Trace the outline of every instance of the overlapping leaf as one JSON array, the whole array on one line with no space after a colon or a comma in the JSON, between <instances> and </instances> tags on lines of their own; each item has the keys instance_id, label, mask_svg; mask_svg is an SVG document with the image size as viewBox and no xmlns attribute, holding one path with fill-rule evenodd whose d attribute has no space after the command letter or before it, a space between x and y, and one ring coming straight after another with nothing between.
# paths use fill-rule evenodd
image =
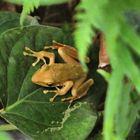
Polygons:
<instances>
[{"instance_id":1,"label":"overlapping leaf","mask_svg":"<svg viewBox=\"0 0 140 140\"><path fill-rule=\"evenodd\" d=\"M12 28L19 27L20 25L19 18L20 20L20 14L12 12L2 11L0 13L0 34L7 30ZM26 21L25 19L24 25L37 25L38 23L36 19L32 17L28 16L26 16Z\"/></svg>"},{"instance_id":2,"label":"overlapping leaf","mask_svg":"<svg viewBox=\"0 0 140 140\"><path fill-rule=\"evenodd\" d=\"M116 115L117 107L119 102L119 98L123 90L122 83L124 76L128 76L134 85L137 91L140 92L140 80L139 78L140 74L138 66L135 63L132 57L128 45L132 49L140 56L140 40L138 35L132 27L126 21L124 14L127 10L131 10L134 9L138 10L139 5L139 1L119 1L105 0L101 1L97 0L92 0L86 1L82 0L80 4L77 8L80 11L76 17L76 18L78 20L75 35L76 46L79 50L81 62L84 63L84 58L87 53L89 44L91 43L93 34L91 30L95 28L103 32L105 36L107 46L107 50L111 65L113 70L111 75L109 79L109 85L105 108L104 131L105 140L114 140L119 138L115 136L114 130L115 126L114 121ZM80 33L84 31L84 40L83 38L83 34ZM135 116L136 118L136 113Z\"/></svg>"}]
</instances>

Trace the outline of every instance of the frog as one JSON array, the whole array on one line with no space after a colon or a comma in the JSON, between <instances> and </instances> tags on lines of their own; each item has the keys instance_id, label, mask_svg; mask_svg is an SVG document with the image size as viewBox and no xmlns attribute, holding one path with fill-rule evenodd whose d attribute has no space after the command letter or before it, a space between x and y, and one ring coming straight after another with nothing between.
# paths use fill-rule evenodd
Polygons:
<instances>
[{"instance_id":1,"label":"frog","mask_svg":"<svg viewBox=\"0 0 140 140\"><path fill-rule=\"evenodd\" d=\"M51 92L56 94L51 98L49 99L52 103L56 97L59 96L63 96L67 94L70 90L71 88L71 95L70 97L62 98L61 101L69 101L70 103L87 95L88 91L93 84L94 84L94 80L91 78L87 79L87 74L83 69L78 59L78 53L76 49L68 45L62 44L55 41L53 41L53 45L51 46L45 46L43 51L34 51L27 47L25 47L25 52L24 50L23 54L35 57L38 59L31 65L35 66L41 60L42 60L44 64L34 73L31 79L31 81L35 84L45 87L55 87L55 89L53 90L43 90L43 93L46 94ZM53 52L49 52L44 49L49 49L47 48L56 49L57 49L60 56L64 61L64 63L55 63L55 56ZM47 64L46 65L45 57L49 59L49 63ZM88 57L84 60L88 63L90 60Z\"/></svg>"}]
</instances>

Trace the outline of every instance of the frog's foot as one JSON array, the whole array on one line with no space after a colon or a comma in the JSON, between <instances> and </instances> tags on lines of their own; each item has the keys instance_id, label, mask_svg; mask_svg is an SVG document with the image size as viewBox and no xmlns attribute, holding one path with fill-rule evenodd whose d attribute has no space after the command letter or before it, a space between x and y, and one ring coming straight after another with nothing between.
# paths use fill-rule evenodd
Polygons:
<instances>
[{"instance_id":1,"label":"frog's foot","mask_svg":"<svg viewBox=\"0 0 140 140\"><path fill-rule=\"evenodd\" d=\"M45 58L48 58L49 60L49 64L53 64L55 61L55 57L54 53L43 51L37 51L39 52L34 51L27 47L25 47L25 52L24 50L23 55L28 56L26 55L35 57L38 59L31 65L35 66L38 62L39 63L40 60L42 60L46 66L46 62Z\"/></svg>"},{"instance_id":2,"label":"frog's foot","mask_svg":"<svg viewBox=\"0 0 140 140\"><path fill-rule=\"evenodd\" d=\"M54 49L54 47L52 46L44 46L44 49Z\"/></svg>"},{"instance_id":3,"label":"frog's foot","mask_svg":"<svg viewBox=\"0 0 140 140\"><path fill-rule=\"evenodd\" d=\"M69 101L71 103L74 101L79 99L86 95L87 93L86 92L84 93L80 96L72 96L65 98L64 98L60 100L64 102L65 101Z\"/></svg>"},{"instance_id":4,"label":"frog's foot","mask_svg":"<svg viewBox=\"0 0 140 140\"><path fill-rule=\"evenodd\" d=\"M79 99L80 97L71 96L71 97L61 99L61 101L65 102L63 101L69 101L71 103L75 100Z\"/></svg>"},{"instance_id":5,"label":"frog's foot","mask_svg":"<svg viewBox=\"0 0 140 140\"><path fill-rule=\"evenodd\" d=\"M45 94L50 93L51 92L56 94L51 98L50 99L51 102L53 102L56 97L59 96L65 95L70 89L73 85L73 82L71 81L67 81L63 83L63 87L61 89L56 86L55 85L56 90L44 90L43 93ZM59 83L59 85L60 85L60 84Z\"/></svg>"},{"instance_id":6,"label":"frog's foot","mask_svg":"<svg viewBox=\"0 0 140 140\"><path fill-rule=\"evenodd\" d=\"M36 52L27 47L25 47L25 51L22 53L25 55L34 54ZM26 51L27 51L27 52L26 53Z\"/></svg>"},{"instance_id":7,"label":"frog's foot","mask_svg":"<svg viewBox=\"0 0 140 140\"><path fill-rule=\"evenodd\" d=\"M39 64L40 59L38 57L37 59L33 64L32 62L32 66L35 66L38 62Z\"/></svg>"},{"instance_id":8,"label":"frog's foot","mask_svg":"<svg viewBox=\"0 0 140 140\"><path fill-rule=\"evenodd\" d=\"M44 95L45 94L49 93L49 90L43 90Z\"/></svg>"},{"instance_id":9,"label":"frog's foot","mask_svg":"<svg viewBox=\"0 0 140 140\"><path fill-rule=\"evenodd\" d=\"M57 90L43 90L43 93L46 94L50 93L51 92L57 93Z\"/></svg>"},{"instance_id":10,"label":"frog's foot","mask_svg":"<svg viewBox=\"0 0 140 140\"><path fill-rule=\"evenodd\" d=\"M50 97L50 102L53 102L54 100L57 96L61 96L65 94L65 91L62 90L57 87L55 88L58 90L55 90L51 91L56 93L51 99ZM50 91L51 90L47 91L50 92Z\"/></svg>"},{"instance_id":11,"label":"frog's foot","mask_svg":"<svg viewBox=\"0 0 140 140\"><path fill-rule=\"evenodd\" d=\"M46 64L46 60L45 60L43 55L43 51L38 52L34 51L27 47L25 47L25 52L24 50L23 55L28 56L32 56L37 58L37 59L33 64L32 62L32 66L35 66L38 62L39 64L40 59L41 60L45 63L43 64Z\"/></svg>"},{"instance_id":12,"label":"frog's foot","mask_svg":"<svg viewBox=\"0 0 140 140\"><path fill-rule=\"evenodd\" d=\"M67 98L62 99L62 101L67 101L67 100L71 103L74 101L79 99L83 97L84 96L86 96L89 89L93 84L94 83L93 79L90 79L83 83L83 81L84 81L86 77L84 77L82 78L76 82L74 86L73 87L72 92L72 96L71 96Z\"/></svg>"},{"instance_id":13,"label":"frog's foot","mask_svg":"<svg viewBox=\"0 0 140 140\"><path fill-rule=\"evenodd\" d=\"M33 63L32 62L32 66L35 66L38 62L39 64L39 62L41 59L44 63L44 65L48 65L46 64L46 60L42 57L43 58L37 57L36 61Z\"/></svg>"},{"instance_id":14,"label":"frog's foot","mask_svg":"<svg viewBox=\"0 0 140 140\"><path fill-rule=\"evenodd\" d=\"M50 97L50 102L53 102L55 98L59 95L57 90L44 90L43 93L46 94L51 92L56 93L51 99Z\"/></svg>"},{"instance_id":15,"label":"frog's foot","mask_svg":"<svg viewBox=\"0 0 140 140\"><path fill-rule=\"evenodd\" d=\"M50 102L53 102L54 100L59 94L56 93L51 99L50 97Z\"/></svg>"}]
</instances>

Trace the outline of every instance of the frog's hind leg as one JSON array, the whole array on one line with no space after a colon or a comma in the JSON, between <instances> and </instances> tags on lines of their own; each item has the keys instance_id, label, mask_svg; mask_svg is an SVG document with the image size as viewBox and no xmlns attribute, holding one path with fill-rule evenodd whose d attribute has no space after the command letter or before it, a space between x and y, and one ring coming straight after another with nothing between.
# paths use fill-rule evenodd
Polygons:
<instances>
[{"instance_id":1,"label":"frog's hind leg","mask_svg":"<svg viewBox=\"0 0 140 140\"><path fill-rule=\"evenodd\" d=\"M49 60L49 64L53 64L55 61L55 57L54 53L43 51L37 51L39 52L34 51L27 47L25 47L25 52L24 50L23 55L28 56L32 56L37 58L37 60L31 65L35 66L38 62L39 63L40 60L42 60L45 65L46 63L45 57L46 58L50 59Z\"/></svg>"},{"instance_id":2,"label":"frog's hind leg","mask_svg":"<svg viewBox=\"0 0 140 140\"><path fill-rule=\"evenodd\" d=\"M53 49L57 49L59 54L61 57L66 63L79 64L78 52L75 48L68 45L62 44L53 40L53 44L54 45L45 47L45 49L52 48ZM89 57L86 57L85 62L88 63L89 63L90 60Z\"/></svg>"},{"instance_id":3,"label":"frog's hind leg","mask_svg":"<svg viewBox=\"0 0 140 140\"><path fill-rule=\"evenodd\" d=\"M74 48L70 47L65 46L67 47L62 47L58 48L58 52L61 57L66 63L75 64L79 64L78 59L77 52Z\"/></svg>"},{"instance_id":4,"label":"frog's hind leg","mask_svg":"<svg viewBox=\"0 0 140 140\"><path fill-rule=\"evenodd\" d=\"M62 47L58 48L58 52L59 54L63 59L66 63L75 64L79 64L78 52L77 51L75 48L68 46L64 46L66 47ZM87 56L86 58L86 63L90 62L89 61L89 59Z\"/></svg>"},{"instance_id":5,"label":"frog's hind leg","mask_svg":"<svg viewBox=\"0 0 140 140\"><path fill-rule=\"evenodd\" d=\"M89 89L93 84L94 83L93 79L88 79L86 82L85 79L87 77L84 77L82 78L78 81L77 81L73 87L71 92L72 94L72 96L67 98L62 99L62 101L70 100L68 101L73 102L75 100L79 99L84 96L88 94L87 93Z\"/></svg>"}]
</instances>

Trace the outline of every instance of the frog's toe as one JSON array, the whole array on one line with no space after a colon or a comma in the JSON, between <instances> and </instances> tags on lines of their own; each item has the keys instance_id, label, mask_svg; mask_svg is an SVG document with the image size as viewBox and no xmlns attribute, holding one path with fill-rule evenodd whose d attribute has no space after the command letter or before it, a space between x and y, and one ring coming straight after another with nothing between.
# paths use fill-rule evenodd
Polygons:
<instances>
[{"instance_id":1,"label":"frog's toe","mask_svg":"<svg viewBox=\"0 0 140 140\"><path fill-rule=\"evenodd\" d=\"M39 64L40 58L37 58L37 59L33 64L32 62L32 66L35 66L38 62Z\"/></svg>"},{"instance_id":2,"label":"frog's toe","mask_svg":"<svg viewBox=\"0 0 140 140\"><path fill-rule=\"evenodd\" d=\"M67 100L64 98L60 100L63 102Z\"/></svg>"},{"instance_id":3,"label":"frog's toe","mask_svg":"<svg viewBox=\"0 0 140 140\"><path fill-rule=\"evenodd\" d=\"M61 101L72 101L76 98L72 96L70 97L61 99Z\"/></svg>"},{"instance_id":4,"label":"frog's toe","mask_svg":"<svg viewBox=\"0 0 140 140\"><path fill-rule=\"evenodd\" d=\"M80 99L82 97L76 96L72 96L65 98L61 99L61 101L69 101L69 103L71 103L76 100Z\"/></svg>"},{"instance_id":5,"label":"frog's toe","mask_svg":"<svg viewBox=\"0 0 140 140\"><path fill-rule=\"evenodd\" d=\"M50 97L50 102L53 102L55 98L60 94L56 93L51 99Z\"/></svg>"},{"instance_id":6,"label":"frog's toe","mask_svg":"<svg viewBox=\"0 0 140 140\"><path fill-rule=\"evenodd\" d=\"M32 66L35 66L37 64L33 63L32 62Z\"/></svg>"},{"instance_id":7,"label":"frog's toe","mask_svg":"<svg viewBox=\"0 0 140 140\"><path fill-rule=\"evenodd\" d=\"M33 50L29 49L31 48L25 47L25 50L28 51L33 52Z\"/></svg>"},{"instance_id":8,"label":"frog's toe","mask_svg":"<svg viewBox=\"0 0 140 140\"><path fill-rule=\"evenodd\" d=\"M49 90L43 90L44 95L45 94L49 93Z\"/></svg>"},{"instance_id":9,"label":"frog's toe","mask_svg":"<svg viewBox=\"0 0 140 140\"><path fill-rule=\"evenodd\" d=\"M53 46L44 46L44 49L53 49Z\"/></svg>"},{"instance_id":10,"label":"frog's toe","mask_svg":"<svg viewBox=\"0 0 140 140\"><path fill-rule=\"evenodd\" d=\"M25 56L29 55L28 54L28 53L24 51L23 54Z\"/></svg>"},{"instance_id":11,"label":"frog's toe","mask_svg":"<svg viewBox=\"0 0 140 140\"><path fill-rule=\"evenodd\" d=\"M69 103L71 103L75 100L73 99L64 98L60 100L63 102L65 101L69 101Z\"/></svg>"},{"instance_id":12,"label":"frog's toe","mask_svg":"<svg viewBox=\"0 0 140 140\"><path fill-rule=\"evenodd\" d=\"M38 64L35 62L31 64L33 65L31 66L36 66Z\"/></svg>"},{"instance_id":13,"label":"frog's toe","mask_svg":"<svg viewBox=\"0 0 140 140\"><path fill-rule=\"evenodd\" d=\"M31 50L27 47L25 47L25 50L28 50L26 51Z\"/></svg>"},{"instance_id":14,"label":"frog's toe","mask_svg":"<svg viewBox=\"0 0 140 140\"><path fill-rule=\"evenodd\" d=\"M50 98L50 102L53 102L54 100L54 98Z\"/></svg>"}]
</instances>

